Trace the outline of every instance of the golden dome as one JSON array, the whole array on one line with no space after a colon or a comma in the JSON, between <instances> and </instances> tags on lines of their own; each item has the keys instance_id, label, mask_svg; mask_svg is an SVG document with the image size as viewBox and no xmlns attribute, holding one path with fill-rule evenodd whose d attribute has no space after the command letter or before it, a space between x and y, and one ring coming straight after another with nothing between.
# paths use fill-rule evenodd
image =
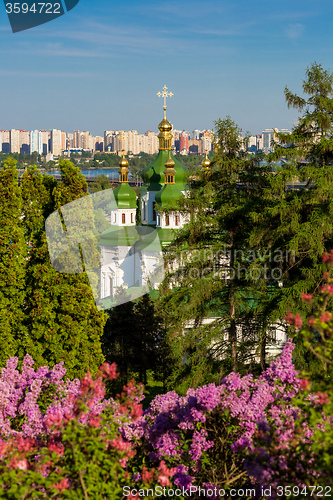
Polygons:
<instances>
[{"instance_id":1,"label":"golden dome","mask_svg":"<svg viewBox=\"0 0 333 500\"><path fill-rule=\"evenodd\" d=\"M128 167L129 164L127 160L123 154L123 156L121 160L120 159L119 166L120 168L124 168Z\"/></svg>"},{"instance_id":2,"label":"golden dome","mask_svg":"<svg viewBox=\"0 0 333 500\"><path fill-rule=\"evenodd\" d=\"M207 152L205 158L202 163L202 168L204 168L202 169L209 168L211 163L209 159L208 160Z\"/></svg>"},{"instance_id":3,"label":"golden dome","mask_svg":"<svg viewBox=\"0 0 333 500\"><path fill-rule=\"evenodd\" d=\"M165 184L174 184L175 182L175 178L176 170L174 169L175 163L171 157L171 150L169 153L169 156L166 162L165 163L165 167L166 167L163 173L164 173L165 177Z\"/></svg>"},{"instance_id":4,"label":"golden dome","mask_svg":"<svg viewBox=\"0 0 333 500\"><path fill-rule=\"evenodd\" d=\"M119 177L119 182L122 183L128 182L128 178L129 170L128 166L129 164L126 158L125 159L125 155L124 154L121 160L120 159L119 166L120 168L118 169Z\"/></svg>"},{"instance_id":5,"label":"golden dome","mask_svg":"<svg viewBox=\"0 0 333 500\"><path fill-rule=\"evenodd\" d=\"M175 163L171 157L171 153L169 153L169 156L166 162L165 161L165 165L166 169L173 169L175 165Z\"/></svg>"},{"instance_id":6,"label":"golden dome","mask_svg":"<svg viewBox=\"0 0 333 500\"><path fill-rule=\"evenodd\" d=\"M172 126L168 120L167 119L165 115L163 119L158 126L158 128L160 131L161 132L170 132L172 130Z\"/></svg>"}]
</instances>

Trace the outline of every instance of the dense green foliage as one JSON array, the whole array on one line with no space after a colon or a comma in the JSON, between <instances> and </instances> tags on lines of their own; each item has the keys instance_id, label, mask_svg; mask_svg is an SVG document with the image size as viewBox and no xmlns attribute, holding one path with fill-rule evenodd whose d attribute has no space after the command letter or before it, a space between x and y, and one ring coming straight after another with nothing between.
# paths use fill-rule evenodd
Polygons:
<instances>
[{"instance_id":1,"label":"dense green foliage","mask_svg":"<svg viewBox=\"0 0 333 500\"><path fill-rule=\"evenodd\" d=\"M330 96L332 77L315 63L308 72L305 87L310 97L308 102L314 106L314 111L306 109L302 121L308 124L308 116L314 133L307 144L309 154L304 164L304 142L290 144L290 136L281 136L281 141L288 141L287 147L279 144L264 165L259 155L248 159L242 151L238 126L228 118L216 121L216 142L217 154L213 159L210 168L203 170L189 197L184 200L183 210L190 216L190 223L181 232L168 258L174 265L166 281L162 298L171 342L174 350L175 364L171 384L178 384L179 390L218 379L230 370L253 370L254 354L260 356L260 369L266 368L269 345L273 342L272 331L278 326L284 327L283 318L291 307L305 314L310 312L310 304L301 300L301 295L321 286L323 271L322 254L333 246L333 175L331 166L318 144L330 147L333 128ZM304 351L303 343L298 341L295 353L297 367L318 368L317 360ZM278 164L274 162L283 154L297 159ZM184 335L184 329L190 319L195 326ZM208 327L203 320L208 317L214 320ZM295 138L300 131L297 125L291 136ZM294 102L288 93L287 102ZM318 132L323 131L319 141Z\"/></svg>"},{"instance_id":2,"label":"dense green foliage","mask_svg":"<svg viewBox=\"0 0 333 500\"><path fill-rule=\"evenodd\" d=\"M286 86L285 91L285 96L288 106L294 108L304 113L299 117L298 124L294 127L291 135L278 134L282 143L282 148L276 148L275 155L285 154L289 158L293 158L298 161L303 160L308 161L314 165L321 166L332 163L333 157L333 133L332 129L333 115L333 74L328 71L323 69L321 65L314 62L306 71L306 78L303 82L303 91L306 97L299 96L292 93Z\"/></svg>"},{"instance_id":3,"label":"dense green foliage","mask_svg":"<svg viewBox=\"0 0 333 500\"><path fill-rule=\"evenodd\" d=\"M111 189L111 183L107 176L104 174L102 174L95 177L94 182L92 182L89 188L90 192L93 193L107 189Z\"/></svg>"},{"instance_id":4,"label":"dense green foliage","mask_svg":"<svg viewBox=\"0 0 333 500\"><path fill-rule=\"evenodd\" d=\"M154 370L156 379L164 381L169 371L168 362L168 349L165 339L165 332L161 318L157 311L153 300L147 294L135 301L124 303L108 311L109 317L104 329L102 340L103 352L107 362L116 362L120 374L119 383L125 385L134 375L139 382L147 384L147 370ZM126 293L120 290L119 294Z\"/></svg>"},{"instance_id":5,"label":"dense green foliage","mask_svg":"<svg viewBox=\"0 0 333 500\"><path fill-rule=\"evenodd\" d=\"M22 340L25 336L25 331L23 325L24 306L26 293L25 286L26 273L25 264L27 256L27 246L24 234L24 226L21 218L22 204L20 189L18 185L18 173L16 169L14 160L7 159L0 173L0 317L1 321L0 340L1 345L0 362L2 366L8 356L16 354L17 350L22 348Z\"/></svg>"},{"instance_id":6,"label":"dense green foliage","mask_svg":"<svg viewBox=\"0 0 333 500\"><path fill-rule=\"evenodd\" d=\"M18 176L14 160L8 160L0 174L1 208L0 216L2 236L0 250L2 254L1 284L0 291L2 326L1 332L3 348L1 354L2 367L8 354L18 355L21 360L25 353L31 354L39 366L50 363L52 365L61 361L65 362L69 376L81 376L88 370L95 373L103 360L100 339L106 319L105 314L97 310L88 280L85 274L65 274L56 272L51 265L44 227L46 218L56 209L69 202L87 194L87 184L79 169L66 160L60 162L62 182L58 183L50 176L41 174L35 166L28 167L21 179L21 185L18 187Z\"/></svg>"}]
</instances>

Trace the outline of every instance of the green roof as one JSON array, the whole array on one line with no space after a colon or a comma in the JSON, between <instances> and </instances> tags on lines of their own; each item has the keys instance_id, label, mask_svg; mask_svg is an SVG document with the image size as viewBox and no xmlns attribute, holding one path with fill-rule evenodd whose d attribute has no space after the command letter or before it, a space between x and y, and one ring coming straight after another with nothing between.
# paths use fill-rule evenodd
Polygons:
<instances>
[{"instance_id":1,"label":"green roof","mask_svg":"<svg viewBox=\"0 0 333 500\"><path fill-rule=\"evenodd\" d=\"M101 234L98 243L101 246L133 246L140 238L136 226L127 226L112 226Z\"/></svg>"},{"instance_id":2,"label":"green roof","mask_svg":"<svg viewBox=\"0 0 333 500\"><path fill-rule=\"evenodd\" d=\"M136 202L136 193L134 189L130 187L128 183L120 183L113 191L114 196L117 203L118 209L134 209L137 207Z\"/></svg>"},{"instance_id":3,"label":"green roof","mask_svg":"<svg viewBox=\"0 0 333 500\"><path fill-rule=\"evenodd\" d=\"M164 169L165 171L165 164L169 157L170 151L166 150L160 150L157 158L142 170L142 178L145 185L140 189L143 191L160 191L160 190L165 182ZM171 157L175 164L174 168L176 172L175 179L175 186L181 191L188 190L189 188L186 182L189 176L189 170L171 155Z\"/></svg>"},{"instance_id":4,"label":"green roof","mask_svg":"<svg viewBox=\"0 0 333 500\"><path fill-rule=\"evenodd\" d=\"M157 228L156 230L158 234L160 242L162 246L165 246L171 243L175 238L177 229L165 228Z\"/></svg>"},{"instance_id":5,"label":"green roof","mask_svg":"<svg viewBox=\"0 0 333 500\"><path fill-rule=\"evenodd\" d=\"M157 252L161 251L160 235L155 228L148 226L123 226L112 226L101 234L98 243L99 246L110 246L114 247L121 246L126 246L131 247L136 244L136 250Z\"/></svg>"},{"instance_id":6,"label":"green roof","mask_svg":"<svg viewBox=\"0 0 333 500\"><path fill-rule=\"evenodd\" d=\"M175 184L165 184L161 190L155 195L155 200L158 205L162 207L166 207L167 206L171 208L172 208L173 204L175 208L177 208L177 204L173 202L175 202L180 199L184 197L183 193L177 188Z\"/></svg>"}]
</instances>

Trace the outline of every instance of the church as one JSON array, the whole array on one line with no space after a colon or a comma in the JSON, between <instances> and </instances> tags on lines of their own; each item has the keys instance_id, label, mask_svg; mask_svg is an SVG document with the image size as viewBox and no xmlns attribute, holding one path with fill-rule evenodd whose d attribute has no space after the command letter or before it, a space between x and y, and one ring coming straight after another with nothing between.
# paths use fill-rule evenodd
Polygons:
<instances>
[{"instance_id":1,"label":"church","mask_svg":"<svg viewBox=\"0 0 333 500\"><path fill-rule=\"evenodd\" d=\"M129 167L124 153L119 165L119 185L113 191L114 200L111 204L110 215L110 227L102 233L98 243L101 249L101 269L100 280L101 284L100 305L106 309L134 299L148 293L154 296L154 292L164 279L163 248L168 247L176 236L176 232L186 224L186 216L178 210L179 200L188 194L189 188L188 184L189 170L172 156L172 126L166 116L166 97L173 95L167 92L167 87L163 87L163 92L156 94L164 97L164 117L158 126L159 152L157 158L142 170L143 185L140 189L141 197L140 201L141 225L136 225L137 198L135 190L128 183ZM270 326L267 350L268 358L276 356L281 350L287 338L285 326L281 322ZM213 322L218 318L213 315L203 319L203 326ZM202 164L202 169L209 169L210 164L207 154ZM243 326L237 324L237 334L241 339L244 335ZM195 325L193 321L187 324L185 331ZM160 210L168 207L168 212Z\"/></svg>"},{"instance_id":2,"label":"church","mask_svg":"<svg viewBox=\"0 0 333 500\"><path fill-rule=\"evenodd\" d=\"M158 287L164 277L164 270L162 249L170 245L175 236L177 230L183 227L186 222L186 216L176 209L178 201L185 196L189 189L187 182L189 175L188 169L172 156L172 126L166 116L166 98L174 95L164 86L163 91L156 94L164 98L164 116L158 127L159 152L157 158L142 170L142 178L144 183L140 190L141 198L141 204L139 208L141 213L141 226L136 225L137 198L135 190L128 183L129 167L124 153L119 165L119 185L113 191L114 198L110 211L110 227L100 235L99 244L101 251L101 292L100 296L102 307L108 308L138 297ZM161 211L168 206L168 214Z\"/></svg>"}]
</instances>

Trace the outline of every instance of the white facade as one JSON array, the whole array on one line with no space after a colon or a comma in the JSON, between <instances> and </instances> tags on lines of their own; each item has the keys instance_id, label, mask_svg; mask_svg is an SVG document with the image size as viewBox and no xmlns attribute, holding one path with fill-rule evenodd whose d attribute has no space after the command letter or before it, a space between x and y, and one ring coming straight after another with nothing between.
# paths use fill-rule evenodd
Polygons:
<instances>
[{"instance_id":1,"label":"white facade","mask_svg":"<svg viewBox=\"0 0 333 500\"><path fill-rule=\"evenodd\" d=\"M33 130L35 131L30 131L30 149L31 153L36 152L40 153L38 154L43 154L43 133L37 130Z\"/></svg>"},{"instance_id":2,"label":"white facade","mask_svg":"<svg viewBox=\"0 0 333 500\"><path fill-rule=\"evenodd\" d=\"M262 139L263 143L262 145L262 149L264 153L268 153L272 151L272 142L274 142L278 143L277 135L275 134L279 133L288 134L292 133L287 129L283 129L274 128L270 129L266 129L262 131Z\"/></svg>"},{"instance_id":3,"label":"white facade","mask_svg":"<svg viewBox=\"0 0 333 500\"><path fill-rule=\"evenodd\" d=\"M136 226L136 209L111 209L111 224L117 226Z\"/></svg>"},{"instance_id":4,"label":"white facade","mask_svg":"<svg viewBox=\"0 0 333 500\"><path fill-rule=\"evenodd\" d=\"M53 155L54 156L61 156L62 152L62 130L52 129L51 132L51 146L50 151Z\"/></svg>"},{"instance_id":5,"label":"white facade","mask_svg":"<svg viewBox=\"0 0 333 500\"><path fill-rule=\"evenodd\" d=\"M155 197L158 191L147 191L141 194L141 223L144 225L149 225L156 226L157 220L157 213L155 209L154 210L155 204Z\"/></svg>"},{"instance_id":6,"label":"white facade","mask_svg":"<svg viewBox=\"0 0 333 500\"><path fill-rule=\"evenodd\" d=\"M20 153L20 131L15 129L11 129L10 132L10 152L13 153Z\"/></svg>"},{"instance_id":7,"label":"white facade","mask_svg":"<svg viewBox=\"0 0 333 500\"><path fill-rule=\"evenodd\" d=\"M177 229L175 230L182 228L186 222L186 217L182 214L179 212L170 212L167 214L165 213L157 214L157 222L156 226L163 229Z\"/></svg>"},{"instance_id":8,"label":"white facade","mask_svg":"<svg viewBox=\"0 0 333 500\"><path fill-rule=\"evenodd\" d=\"M113 297L118 289L123 288L127 289L131 287L140 287L142 282L142 275L140 255L135 251L135 247L123 246L117 246L113 247L105 246L101 246L101 253L102 257L101 268L101 299L108 297Z\"/></svg>"},{"instance_id":9,"label":"white facade","mask_svg":"<svg viewBox=\"0 0 333 500\"><path fill-rule=\"evenodd\" d=\"M280 354L287 340L287 330L284 323L278 323L271 325L267 333L266 352L266 359L268 363L274 358ZM243 331L242 325L236 325L237 338L241 342L245 338L248 332ZM215 321L219 321L222 318L214 317L202 318L201 325L203 326L212 325ZM195 327L195 320L190 320L186 322L184 334L185 334ZM260 363L260 355L252 352L255 362ZM228 328L227 325L224 329L224 340L228 341ZM213 350L216 345L216 351L219 352L218 346L216 341L213 341L211 345ZM219 353L216 357L216 359L223 359L223 353Z\"/></svg>"}]
</instances>

